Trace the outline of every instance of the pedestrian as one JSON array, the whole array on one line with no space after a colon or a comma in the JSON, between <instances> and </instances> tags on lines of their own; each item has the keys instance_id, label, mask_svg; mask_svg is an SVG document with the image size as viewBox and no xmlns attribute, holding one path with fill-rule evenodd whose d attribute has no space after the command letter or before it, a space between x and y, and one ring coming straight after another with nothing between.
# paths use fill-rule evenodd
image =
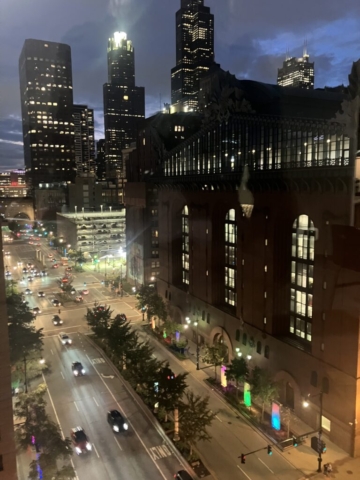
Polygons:
<instances>
[{"instance_id":1,"label":"pedestrian","mask_svg":"<svg viewBox=\"0 0 360 480\"><path fill-rule=\"evenodd\" d=\"M61 309L58 309L58 313L60 316L61 312Z\"/></svg>"}]
</instances>

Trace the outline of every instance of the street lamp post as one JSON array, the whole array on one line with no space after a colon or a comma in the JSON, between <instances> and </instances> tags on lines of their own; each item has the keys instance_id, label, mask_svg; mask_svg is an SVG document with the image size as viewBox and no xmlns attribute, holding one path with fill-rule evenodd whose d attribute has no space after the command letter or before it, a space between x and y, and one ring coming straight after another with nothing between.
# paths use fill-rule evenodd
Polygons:
<instances>
[{"instance_id":1,"label":"street lamp post","mask_svg":"<svg viewBox=\"0 0 360 480\"><path fill-rule=\"evenodd\" d=\"M189 325L192 325L196 327L196 370L200 370L199 360L200 354L199 336L198 333L198 321L191 322L190 318L188 317L185 318L185 319L187 323L185 326L186 329Z\"/></svg>"},{"instance_id":2,"label":"street lamp post","mask_svg":"<svg viewBox=\"0 0 360 480\"><path fill-rule=\"evenodd\" d=\"M321 389L318 394L312 395L308 394L307 398L319 396L320 410L320 423L318 433L318 467L317 472L320 473L322 472L322 428L323 406L323 392ZM309 405L309 402L305 399L303 402L303 405L306 409Z\"/></svg>"},{"instance_id":3,"label":"street lamp post","mask_svg":"<svg viewBox=\"0 0 360 480\"><path fill-rule=\"evenodd\" d=\"M24 362L24 381L25 391L26 395L28 393L27 378L27 359L25 354L23 358Z\"/></svg>"}]
</instances>

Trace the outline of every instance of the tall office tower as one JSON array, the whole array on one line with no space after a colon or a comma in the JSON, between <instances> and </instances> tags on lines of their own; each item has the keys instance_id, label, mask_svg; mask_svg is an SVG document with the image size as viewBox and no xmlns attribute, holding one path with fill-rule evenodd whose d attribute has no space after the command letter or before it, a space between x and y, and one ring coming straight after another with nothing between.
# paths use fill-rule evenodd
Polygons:
<instances>
[{"instance_id":1,"label":"tall office tower","mask_svg":"<svg viewBox=\"0 0 360 480\"><path fill-rule=\"evenodd\" d=\"M176 65L171 71L171 112L189 111L198 109L198 100L200 88L200 79L205 75L214 62L214 17L211 13L209 7L204 6L204 0L181 0L181 7L176 14Z\"/></svg>"},{"instance_id":2,"label":"tall office tower","mask_svg":"<svg viewBox=\"0 0 360 480\"><path fill-rule=\"evenodd\" d=\"M107 168L107 175L111 177L118 177L123 170L122 159L122 150L130 147L130 144L136 140L138 122L145 117L145 95L144 88L135 86L135 71L134 48L131 41L127 39L126 33L122 32L115 32L113 37L109 39L107 52L108 56L108 82L103 85L104 111L105 137L105 152Z\"/></svg>"},{"instance_id":3,"label":"tall office tower","mask_svg":"<svg viewBox=\"0 0 360 480\"><path fill-rule=\"evenodd\" d=\"M306 89L314 89L314 62L310 62L306 48L304 48L303 56L299 58L293 57L287 57L283 63L283 67L278 69L278 73L277 84L286 87L294 87Z\"/></svg>"},{"instance_id":4,"label":"tall office tower","mask_svg":"<svg viewBox=\"0 0 360 480\"><path fill-rule=\"evenodd\" d=\"M96 166L95 168L97 177L99 181L106 180L106 174L105 153L105 139L100 139L97 143L97 153L95 162Z\"/></svg>"},{"instance_id":5,"label":"tall office tower","mask_svg":"<svg viewBox=\"0 0 360 480\"><path fill-rule=\"evenodd\" d=\"M75 176L75 159L73 113L72 69L71 62L71 50L69 45L39 40L27 39L24 43L19 62L22 116L25 164L27 175L33 187L41 183L68 181L72 181Z\"/></svg>"},{"instance_id":6,"label":"tall office tower","mask_svg":"<svg viewBox=\"0 0 360 480\"><path fill-rule=\"evenodd\" d=\"M16 453L14 439L14 434L11 383L11 375L8 328L8 321L5 292L5 283L4 274L0 274L0 479L7 480L17 480L16 467ZM3 256L1 253L0 258L0 271L4 272L4 267ZM3 252L2 236L0 234L0 248Z\"/></svg>"},{"instance_id":7,"label":"tall office tower","mask_svg":"<svg viewBox=\"0 0 360 480\"><path fill-rule=\"evenodd\" d=\"M73 111L75 146L75 159L77 175L84 173L93 173L95 166L95 152L94 129L94 116L93 109L89 109L86 105L74 105Z\"/></svg>"}]
</instances>

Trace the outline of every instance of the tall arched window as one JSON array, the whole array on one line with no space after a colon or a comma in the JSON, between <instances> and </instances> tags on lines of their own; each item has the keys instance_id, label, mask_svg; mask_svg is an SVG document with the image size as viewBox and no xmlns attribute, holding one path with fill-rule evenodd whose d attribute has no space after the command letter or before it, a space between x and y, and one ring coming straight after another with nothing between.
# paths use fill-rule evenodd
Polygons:
<instances>
[{"instance_id":1,"label":"tall arched window","mask_svg":"<svg viewBox=\"0 0 360 480\"><path fill-rule=\"evenodd\" d=\"M237 231L235 211L236 210L232 209L227 212L225 223L225 302L232 306L236 306L237 304L236 282L237 260Z\"/></svg>"},{"instance_id":2,"label":"tall arched window","mask_svg":"<svg viewBox=\"0 0 360 480\"><path fill-rule=\"evenodd\" d=\"M297 337L311 343L312 335L313 293L314 263L315 239L315 231L314 224L307 215L301 215L294 221L292 232L291 273L291 290L290 313L290 332Z\"/></svg>"},{"instance_id":3,"label":"tall arched window","mask_svg":"<svg viewBox=\"0 0 360 480\"><path fill-rule=\"evenodd\" d=\"M182 213L182 282L185 284L189 284L189 215L188 206L184 206Z\"/></svg>"}]
</instances>

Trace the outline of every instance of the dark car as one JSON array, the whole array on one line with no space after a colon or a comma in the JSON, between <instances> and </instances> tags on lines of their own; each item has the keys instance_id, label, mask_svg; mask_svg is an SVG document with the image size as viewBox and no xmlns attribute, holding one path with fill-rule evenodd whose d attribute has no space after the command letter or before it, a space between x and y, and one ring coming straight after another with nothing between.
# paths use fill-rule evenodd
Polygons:
<instances>
[{"instance_id":1,"label":"dark car","mask_svg":"<svg viewBox=\"0 0 360 480\"><path fill-rule=\"evenodd\" d=\"M77 361L72 363L72 369L74 376L80 376L85 374L85 370L80 362Z\"/></svg>"},{"instance_id":2,"label":"dark car","mask_svg":"<svg viewBox=\"0 0 360 480\"><path fill-rule=\"evenodd\" d=\"M57 326L62 325L63 323L63 322L59 315L53 315L53 316L52 320L54 325Z\"/></svg>"},{"instance_id":3,"label":"dark car","mask_svg":"<svg viewBox=\"0 0 360 480\"><path fill-rule=\"evenodd\" d=\"M179 470L174 476L175 479L180 480L193 480L193 478L188 472L184 470Z\"/></svg>"},{"instance_id":4,"label":"dark car","mask_svg":"<svg viewBox=\"0 0 360 480\"><path fill-rule=\"evenodd\" d=\"M40 275L43 276L47 276L48 275L46 271L44 270L42 271L41 271Z\"/></svg>"},{"instance_id":5,"label":"dark car","mask_svg":"<svg viewBox=\"0 0 360 480\"><path fill-rule=\"evenodd\" d=\"M72 296L73 295L76 294L76 289L74 288L72 288L70 292Z\"/></svg>"},{"instance_id":6,"label":"dark car","mask_svg":"<svg viewBox=\"0 0 360 480\"><path fill-rule=\"evenodd\" d=\"M38 297L45 297L45 292L43 291L39 291L38 293Z\"/></svg>"},{"instance_id":7,"label":"dark car","mask_svg":"<svg viewBox=\"0 0 360 480\"><path fill-rule=\"evenodd\" d=\"M54 306L59 307L57 306L61 306L61 302L57 299L52 299L51 301L53 305Z\"/></svg>"},{"instance_id":8,"label":"dark car","mask_svg":"<svg viewBox=\"0 0 360 480\"><path fill-rule=\"evenodd\" d=\"M25 294L27 295L31 295L32 293L32 291L28 288L26 289L25 290Z\"/></svg>"},{"instance_id":9,"label":"dark car","mask_svg":"<svg viewBox=\"0 0 360 480\"><path fill-rule=\"evenodd\" d=\"M91 451L92 450L92 446L88 439L87 435L82 427L78 426L79 427L72 428L70 434L71 439L74 446L75 452L79 455L82 453Z\"/></svg>"},{"instance_id":10,"label":"dark car","mask_svg":"<svg viewBox=\"0 0 360 480\"><path fill-rule=\"evenodd\" d=\"M34 307L33 310L33 314L36 315L40 314L41 313L41 309L38 307Z\"/></svg>"},{"instance_id":11,"label":"dark car","mask_svg":"<svg viewBox=\"0 0 360 480\"><path fill-rule=\"evenodd\" d=\"M28 273L28 272L27 268L23 268L22 271L24 273Z\"/></svg>"},{"instance_id":12,"label":"dark car","mask_svg":"<svg viewBox=\"0 0 360 480\"><path fill-rule=\"evenodd\" d=\"M112 410L107 413L107 419L108 423L112 426L113 431L117 433L121 431L127 431L129 427L128 423L126 421L118 410Z\"/></svg>"}]
</instances>

